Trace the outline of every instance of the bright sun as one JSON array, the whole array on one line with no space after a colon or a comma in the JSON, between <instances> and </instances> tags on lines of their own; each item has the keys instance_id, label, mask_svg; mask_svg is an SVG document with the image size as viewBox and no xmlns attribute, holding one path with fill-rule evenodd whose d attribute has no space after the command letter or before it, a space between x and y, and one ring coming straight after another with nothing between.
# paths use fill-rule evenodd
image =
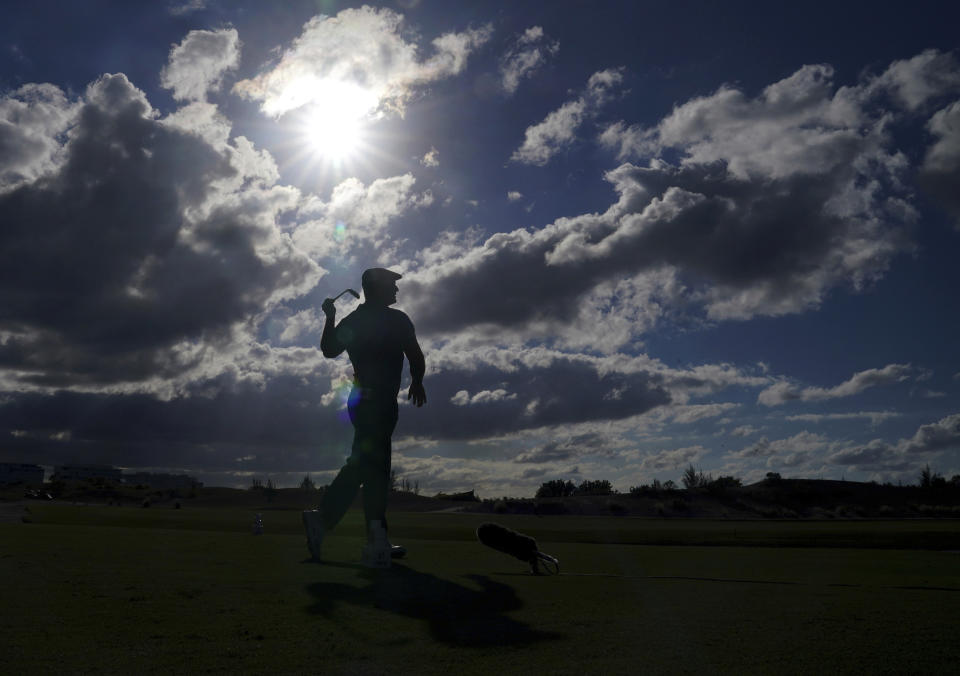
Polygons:
<instances>
[{"instance_id":1,"label":"bright sun","mask_svg":"<svg viewBox=\"0 0 960 676\"><path fill-rule=\"evenodd\" d=\"M343 161L358 153L363 143L364 122L377 104L377 98L375 94L355 84L332 80L328 80L313 84L315 101L304 116L304 132L312 152L322 156L331 161Z\"/></svg>"}]
</instances>

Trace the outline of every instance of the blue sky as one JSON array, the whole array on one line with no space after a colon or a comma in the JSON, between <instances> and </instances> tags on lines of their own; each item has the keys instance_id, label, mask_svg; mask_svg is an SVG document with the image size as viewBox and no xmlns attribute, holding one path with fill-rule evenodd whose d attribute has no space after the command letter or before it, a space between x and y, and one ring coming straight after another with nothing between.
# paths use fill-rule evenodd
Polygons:
<instances>
[{"instance_id":1,"label":"blue sky","mask_svg":"<svg viewBox=\"0 0 960 676\"><path fill-rule=\"evenodd\" d=\"M332 2L19 3L7 9L0 35L0 451L4 460L45 464L104 461L124 468L187 472L213 485L249 485L251 475L292 486L305 474L327 482L348 452L351 430L342 413L349 363L320 356L321 300L358 284L363 268L382 265L402 272L398 306L412 317L428 360L426 408L401 407L393 466L427 492L475 489L482 495L530 495L546 479L609 479L618 488L679 477L688 464L753 482L772 470L787 476L913 482L926 464L948 477L960 472L960 379L957 251L960 233L960 59L955 12L937 3L911 3L911 11L867 3L810 3L783 9L764 3L553 3L450 3L410 0L374 5ZM341 318L355 305L342 298Z\"/></svg>"}]
</instances>

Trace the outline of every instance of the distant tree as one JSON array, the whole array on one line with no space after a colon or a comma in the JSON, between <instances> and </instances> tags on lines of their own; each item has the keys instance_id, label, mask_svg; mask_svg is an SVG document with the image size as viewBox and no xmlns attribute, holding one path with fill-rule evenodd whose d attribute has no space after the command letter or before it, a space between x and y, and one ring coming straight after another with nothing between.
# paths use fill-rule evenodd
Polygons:
<instances>
[{"instance_id":1,"label":"distant tree","mask_svg":"<svg viewBox=\"0 0 960 676\"><path fill-rule=\"evenodd\" d=\"M702 471L699 471L691 464L684 473L682 477L682 482L687 490L702 488L706 486L713 479L708 475L704 475Z\"/></svg>"},{"instance_id":2,"label":"distant tree","mask_svg":"<svg viewBox=\"0 0 960 676\"><path fill-rule=\"evenodd\" d=\"M396 469L391 469L390 473L390 477L389 490L392 492L398 490L398 483L399 477Z\"/></svg>"},{"instance_id":3,"label":"distant tree","mask_svg":"<svg viewBox=\"0 0 960 676\"><path fill-rule=\"evenodd\" d=\"M766 480L771 483L781 481L781 475L776 472L768 472L766 475Z\"/></svg>"},{"instance_id":4,"label":"distant tree","mask_svg":"<svg viewBox=\"0 0 960 676\"><path fill-rule=\"evenodd\" d=\"M305 475L299 486L301 490L309 490L311 491L316 489L316 485L312 480L309 475Z\"/></svg>"},{"instance_id":5,"label":"distant tree","mask_svg":"<svg viewBox=\"0 0 960 676\"><path fill-rule=\"evenodd\" d=\"M419 480L415 480L414 482L413 491L415 495L419 495L420 491Z\"/></svg>"},{"instance_id":6,"label":"distant tree","mask_svg":"<svg viewBox=\"0 0 960 676\"><path fill-rule=\"evenodd\" d=\"M613 489L610 480L584 480L576 490L576 494L581 495L609 495L613 493Z\"/></svg>"},{"instance_id":7,"label":"distant tree","mask_svg":"<svg viewBox=\"0 0 960 676\"><path fill-rule=\"evenodd\" d=\"M663 490L670 491L676 490L676 483L672 480L668 480L662 484Z\"/></svg>"},{"instance_id":8,"label":"distant tree","mask_svg":"<svg viewBox=\"0 0 960 676\"><path fill-rule=\"evenodd\" d=\"M272 479L268 478L266 486L264 489L264 493L268 501L271 502L274 500L279 491L277 489L272 481Z\"/></svg>"},{"instance_id":9,"label":"distant tree","mask_svg":"<svg viewBox=\"0 0 960 676\"><path fill-rule=\"evenodd\" d=\"M720 476L708 482L706 486L707 490L713 493L722 493L730 489L741 487L742 483L738 478L731 476Z\"/></svg>"},{"instance_id":10,"label":"distant tree","mask_svg":"<svg viewBox=\"0 0 960 676\"><path fill-rule=\"evenodd\" d=\"M921 487L926 488L941 488L946 487L946 479L938 473L931 470L928 464L921 472L919 478Z\"/></svg>"},{"instance_id":11,"label":"distant tree","mask_svg":"<svg viewBox=\"0 0 960 676\"><path fill-rule=\"evenodd\" d=\"M563 497L573 495L577 489L575 484L569 480L565 482L561 479L556 479L542 484L537 491L535 497L539 498L554 497Z\"/></svg>"},{"instance_id":12,"label":"distant tree","mask_svg":"<svg viewBox=\"0 0 960 676\"><path fill-rule=\"evenodd\" d=\"M259 490L264 488L263 483L261 479L256 478L252 478L251 487L250 485L250 490Z\"/></svg>"}]
</instances>

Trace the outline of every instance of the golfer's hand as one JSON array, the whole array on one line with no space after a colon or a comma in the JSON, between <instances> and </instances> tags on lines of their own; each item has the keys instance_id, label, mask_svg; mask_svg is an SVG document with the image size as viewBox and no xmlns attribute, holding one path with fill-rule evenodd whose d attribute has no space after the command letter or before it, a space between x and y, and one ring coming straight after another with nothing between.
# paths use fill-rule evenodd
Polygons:
<instances>
[{"instance_id":1,"label":"golfer's hand","mask_svg":"<svg viewBox=\"0 0 960 676\"><path fill-rule=\"evenodd\" d=\"M422 407L426 402L426 397L425 390L422 383L413 383L408 390L408 401L412 401L416 407Z\"/></svg>"},{"instance_id":2,"label":"golfer's hand","mask_svg":"<svg viewBox=\"0 0 960 676\"><path fill-rule=\"evenodd\" d=\"M327 318L331 320L335 318L336 310L333 299L328 298L323 301L321 308Z\"/></svg>"}]
</instances>

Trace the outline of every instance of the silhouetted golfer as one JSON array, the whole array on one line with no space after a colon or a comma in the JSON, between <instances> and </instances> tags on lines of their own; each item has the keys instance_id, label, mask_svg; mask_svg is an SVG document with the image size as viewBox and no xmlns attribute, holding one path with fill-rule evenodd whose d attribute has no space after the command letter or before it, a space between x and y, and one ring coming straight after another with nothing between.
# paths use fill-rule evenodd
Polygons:
<instances>
[{"instance_id":1,"label":"silhouetted golfer","mask_svg":"<svg viewBox=\"0 0 960 676\"><path fill-rule=\"evenodd\" d=\"M389 564L389 558L403 556L405 549L389 544L385 536L386 523L385 512L390 484L391 438L398 419L397 395L400 389L404 354L409 362L412 381L407 398L420 408L426 401L424 386L425 361L411 321L404 312L388 307L396 302L398 273L381 268L371 268L362 273L362 284L365 302L336 325L334 300L327 298L322 305L326 318L321 340L321 350L326 358L335 358L346 350L354 369L354 383L348 401L348 413L355 430L351 455L323 496L320 510L306 511L303 515L310 554L319 561L323 536L340 522L362 483L364 509L369 543L362 554L365 565L380 567Z\"/></svg>"}]
</instances>

